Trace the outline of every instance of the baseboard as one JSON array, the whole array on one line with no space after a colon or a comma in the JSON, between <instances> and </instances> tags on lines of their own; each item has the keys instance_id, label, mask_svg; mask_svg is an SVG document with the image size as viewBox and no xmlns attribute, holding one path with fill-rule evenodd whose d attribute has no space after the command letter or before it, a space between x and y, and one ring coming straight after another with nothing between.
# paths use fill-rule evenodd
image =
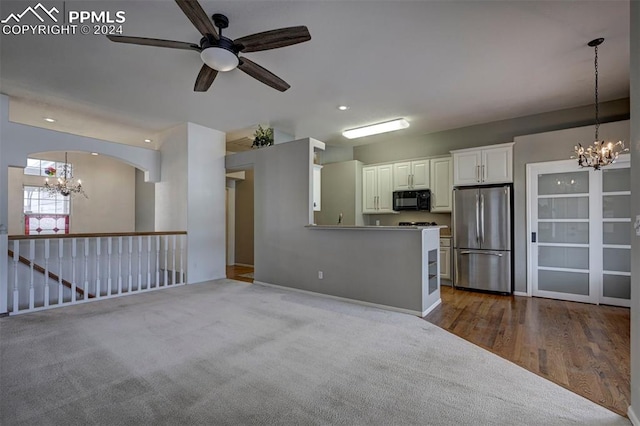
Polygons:
<instances>
[{"instance_id":1,"label":"baseboard","mask_svg":"<svg viewBox=\"0 0 640 426\"><path fill-rule=\"evenodd\" d=\"M628 409L627 413L628 417L631 422L633 426L640 426L640 421L636 414L635 413L632 406L629 406Z\"/></svg>"},{"instance_id":2,"label":"baseboard","mask_svg":"<svg viewBox=\"0 0 640 426\"><path fill-rule=\"evenodd\" d=\"M519 296L528 297L528 293L526 292L514 291L513 294L515 296Z\"/></svg>"},{"instance_id":3,"label":"baseboard","mask_svg":"<svg viewBox=\"0 0 640 426\"><path fill-rule=\"evenodd\" d=\"M425 315L440 302L434 305L424 313L417 311L386 305L363 301L326 294L290 287L283 286L254 280L253 284L285 290L303 293L351 303L353 303L376 308L398 312L421 317Z\"/></svg>"},{"instance_id":4,"label":"baseboard","mask_svg":"<svg viewBox=\"0 0 640 426\"><path fill-rule=\"evenodd\" d=\"M254 266L255 265L247 264L240 263L236 263L232 266L238 266L249 267L253 268Z\"/></svg>"},{"instance_id":5,"label":"baseboard","mask_svg":"<svg viewBox=\"0 0 640 426\"><path fill-rule=\"evenodd\" d=\"M442 303L441 299L437 299L439 300L432 305L426 310L422 313L421 317L423 317L423 318L427 315Z\"/></svg>"}]
</instances>

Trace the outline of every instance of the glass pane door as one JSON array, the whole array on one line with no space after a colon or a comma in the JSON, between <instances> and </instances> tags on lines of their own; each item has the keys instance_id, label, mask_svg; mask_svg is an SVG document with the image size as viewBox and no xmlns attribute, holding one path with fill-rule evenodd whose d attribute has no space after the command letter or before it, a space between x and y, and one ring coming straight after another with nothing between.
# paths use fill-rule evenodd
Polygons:
<instances>
[{"instance_id":1,"label":"glass pane door","mask_svg":"<svg viewBox=\"0 0 640 426\"><path fill-rule=\"evenodd\" d=\"M596 295L592 289L591 270L591 253L590 248L592 227L590 223L592 206L589 197L591 184L589 171L580 169L576 170L575 164L560 163L538 164L529 176L530 182L529 206L531 235L531 275L533 295L537 296L585 302L595 302Z\"/></svg>"},{"instance_id":2,"label":"glass pane door","mask_svg":"<svg viewBox=\"0 0 640 426\"><path fill-rule=\"evenodd\" d=\"M626 164L616 165L602 171L602 266L600 303L610 304L622 306L630 306L631 278L631 236L633 231L631 221L630 200L631 196L630 179L630 168Z\"/></svg>"}]
</instances>

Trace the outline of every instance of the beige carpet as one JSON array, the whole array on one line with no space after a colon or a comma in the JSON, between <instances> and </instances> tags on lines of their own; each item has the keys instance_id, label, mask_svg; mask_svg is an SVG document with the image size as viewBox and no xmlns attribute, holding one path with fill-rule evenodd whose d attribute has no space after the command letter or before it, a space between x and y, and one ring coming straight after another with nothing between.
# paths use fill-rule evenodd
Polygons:
<instances>
[{"instance_id":1,"label":"beige carpet","mask_svg":"<svg viewBox=\"0 0 640 426\"><path fill-rule=\"evenodd\" d=\"M81 425L275 424L404 425L627 425L628 420L416 317L318 297L226 280L211 283L181 287L32 314L0 319L0 425L76 424Z\"/></svg>"}]
</instances>

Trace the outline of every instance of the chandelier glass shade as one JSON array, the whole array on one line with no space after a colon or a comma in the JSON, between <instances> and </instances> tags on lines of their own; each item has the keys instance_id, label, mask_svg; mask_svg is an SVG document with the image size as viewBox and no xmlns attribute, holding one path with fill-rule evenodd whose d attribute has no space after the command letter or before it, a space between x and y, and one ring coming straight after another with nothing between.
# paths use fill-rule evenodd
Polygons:
<instances>
[{"instance_id":1,"label":"chandelier glass shade","mask_svg":"<svg viewBox=\"0 0 640 426\"><path fill-rule=\"evenodd\" d=\"M56 182L50 183L48 178L45 179L44 188L48 191L51 196L55 196L59 194L66 197L69 196L74 196L80 194L87 198L88 198L82 187L81 180L75 180L72 175L72 170L70 165L67 160L67 154L65 151L65 160L64 164L58 172L59 176Z\"/></svg>"},{"instance_id":2,"label":"chandelier glass shade","mask_svg":"<svg viewBox=\"0 0 640 426\"><path fill-rule=\"evenodd\" d=\"M598 38L589 42L587 46L594 47L595 53L594 67L595 69L595 133L594 142L590 145L585 147L578 143L574 148L575 155L570 158L577 158L579 167L591 167L595 170L599 170L600 168L614 163L621 153L629 151L624 145L623 141L613 142L609 142L599 139L599 125L600 127L599 114L598 83L598 47L604 40L604 38Z\"/></svg>"}]
</instances>

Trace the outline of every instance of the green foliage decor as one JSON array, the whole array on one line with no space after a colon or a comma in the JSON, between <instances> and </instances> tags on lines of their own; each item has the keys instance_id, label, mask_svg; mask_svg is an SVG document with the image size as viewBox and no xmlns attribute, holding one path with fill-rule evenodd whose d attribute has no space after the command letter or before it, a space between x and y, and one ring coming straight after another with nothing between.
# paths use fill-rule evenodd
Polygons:
<instances>
[{"instance_id":1,"label":"green foliage decor","mask_svg":"<svg viewBox=\"0 0 640 426\"><path fill-rule=\"evenodd\" d=\"M272 127L263 128L260 124L254 134L254 139L252 147L254 148L258 148L266 146L274 145L274 131Z\"/></svg>"}]
</instances>

